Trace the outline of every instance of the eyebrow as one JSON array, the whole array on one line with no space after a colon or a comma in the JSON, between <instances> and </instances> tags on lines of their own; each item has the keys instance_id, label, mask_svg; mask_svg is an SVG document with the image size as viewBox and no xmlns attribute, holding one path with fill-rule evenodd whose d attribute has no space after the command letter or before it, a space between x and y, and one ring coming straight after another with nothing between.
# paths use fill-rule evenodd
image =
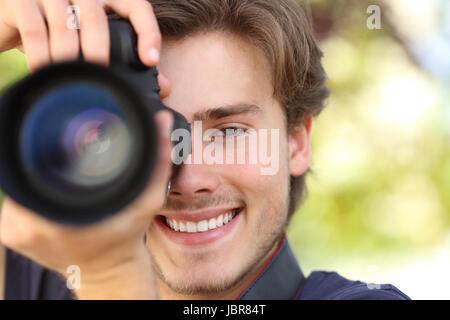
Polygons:
<instances>
[{"instance_id":1,"label":"eyebrow","mask_svg":"<svg viewBox=\"0 0 450 320\"><path fill-rule=\"evenodd\" d=\"M193 121L207 121L216 120L230 116L251 113L262 114L262 109L258 106L254 104L238 103L239 104L234 104L217 107L212 108L194 113L193 117Z\"/></svg>"}]
</instances>

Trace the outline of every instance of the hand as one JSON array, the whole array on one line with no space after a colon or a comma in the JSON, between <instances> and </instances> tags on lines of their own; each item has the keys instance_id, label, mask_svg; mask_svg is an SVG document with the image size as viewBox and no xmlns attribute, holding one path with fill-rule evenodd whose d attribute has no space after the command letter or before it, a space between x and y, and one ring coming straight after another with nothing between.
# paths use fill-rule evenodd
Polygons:
<instances>
[{"instance_id":1,"label":"hand","mask_svg":"<svg viewBox=\"0 0 450 320\"><path fill-rule=\"evenodd\" d=\"M82 288L92 288L91 292L98 294L102 297L129 297L144 291L130 288L127 292L126 285L132 286L131 276L135 276L136 282L147 284L145 279L152 279L150 257L143 241L144 236L156 213L163 203L171 166L170 155L171 143L167 135L172 119L171 115L166 112L160 112L156 118L159 131L159 155L158 166L147 188L138 199L121 212L105 221L84 227L69 227L60 225L44 219L35 213L15 202L10 197L5 197L0 218L0 242L46 267L67 276L66 268L71 265L79 265L81 272ZM109 64L109 34L106 11L112 11L130 21L138 35L138 54L143 63L149 66L158 64L158 57L149 53L161 49L161 35L150 3L145 0L49 0L0 0L0 51L16 48L24 50L31 73L48 63L77 59L81 48L86 61L105 65ZM80 31L68 28L66 24L69 17L66 11L69 3L78 6L80 10ZM120 278L122 273L127 277L119 286L125 296L116 295L105 287L105 282L114 283L113 279ZM161 89L160 93L162 97L168 96L170 89L169 82L160 74L158 79ZM136 270L141 270L145 275L140 276ZM88 292L87 297L96 297Z\"/></svg>"},{"instance_id":2,"label":"hand","mask_svg":"<svg viewBox=\"0 0 450 320\"><path fill-rule=\"evenodd\" d=\"M158 64L161 45L161 36L156 18L151 5L147 0L72 0L4 0L0 0L0 52L14 48L22 49L26 56L29 70L33 72L50 63L78 59L80 47L86 61L105 65L109 64L110 42L106 11L112 11L131 22L138 36L138 53L141 60L145 65L153 66ZM80 31L66 27L70 15L66 11L70 4L78 6L80 14ZM161 73L158 79L161 90L160 94L163 98L168 95L170 90L170 83Z\"/></svg>"},{"instance_id":3,"label":"hand","mask_svg":"<svg viewBox=\"0 0 450 320\"><path fill-rule=\"evenodd\" d=\"M81 298L157 298L156 285L151 286L155 279L148 251L144 242L144 236L157 213L164 203L171 166L171 149L170 132L173 120L169 111L160 111L156 116L159 150L157 164L150 182L142 194L122 211L104 221L91 225L80 227L72 227L60 225L47 220L15 202L10 197L5 197L0 218L0 242L11 249L24 255L44 266L66 276L66 268L71 265L77 265L81 271Z\"/></svg>"}]
</instances>

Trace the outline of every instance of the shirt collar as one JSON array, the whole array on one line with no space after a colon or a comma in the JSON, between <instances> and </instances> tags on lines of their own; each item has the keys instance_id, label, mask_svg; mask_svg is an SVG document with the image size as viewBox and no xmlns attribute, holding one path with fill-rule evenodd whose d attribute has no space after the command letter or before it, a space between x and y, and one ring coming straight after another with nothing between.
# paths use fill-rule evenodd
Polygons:
<instances>
[{"instance_id":1,"label":"shirt collar","mask_svg":"<svg viewBox=\"0 0 450 320\"><path fill-rule=\"evenodd\" d=\"M276 251L261 270L257 274L247 287L238 295L237 300L288 300L297 298L305 279L287 239L285 234Z\"/></svg>"}]
</instances>

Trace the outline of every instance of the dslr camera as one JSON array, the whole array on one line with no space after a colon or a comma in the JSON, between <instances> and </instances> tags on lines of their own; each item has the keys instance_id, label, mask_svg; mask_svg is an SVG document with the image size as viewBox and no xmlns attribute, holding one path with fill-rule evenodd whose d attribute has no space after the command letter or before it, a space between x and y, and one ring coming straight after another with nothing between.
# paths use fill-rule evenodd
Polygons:
<instances>
[{"instance_id":1,"label":"dslr camera","mask_svg":"<svg viewBox=\"0 0 450 320\"><path fill-rule=\"evenodd\" d=\"M0 188L9 196L22 205L55 222L72 225L81 225L96 222L115 214L131 202L143 191L155 168L158 150L156 125L153 117L157 111L164 109L170 110L174 117L173 131L181 128L190 131L190 125L182 115L164 106L160 99L157 78L158 72L155 67L147 67L140 62L136 49L137 37L130 23L125 20L110 20L111 56L108 68L79 60L49 65L26 77L6 90L0 98ZM177 156L187 157L186 153Z\"/></svg>"}]
</instances>

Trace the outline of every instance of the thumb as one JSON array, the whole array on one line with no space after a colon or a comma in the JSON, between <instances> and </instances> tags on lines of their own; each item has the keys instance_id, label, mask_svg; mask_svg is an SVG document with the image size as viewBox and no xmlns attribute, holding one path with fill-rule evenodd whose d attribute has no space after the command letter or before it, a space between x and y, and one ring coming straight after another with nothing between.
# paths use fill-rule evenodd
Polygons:
<instances>
[{"instance_id":1,"label":"thumb","mask_svg":"<svg viewBox=\"0 0 450 320\"><path fill-rule=\"evenodd\" d=\"M155 116L155 120L158 132L158 152L156 164L150 181L146 188L138 200L138 202L146 207L158 204L162 205L166 196L167 186L170 176L172 167L171 154L172 148L171 135L173 124L173 116L168 110L161 110Z\"/></svg>"}]
</instances>

